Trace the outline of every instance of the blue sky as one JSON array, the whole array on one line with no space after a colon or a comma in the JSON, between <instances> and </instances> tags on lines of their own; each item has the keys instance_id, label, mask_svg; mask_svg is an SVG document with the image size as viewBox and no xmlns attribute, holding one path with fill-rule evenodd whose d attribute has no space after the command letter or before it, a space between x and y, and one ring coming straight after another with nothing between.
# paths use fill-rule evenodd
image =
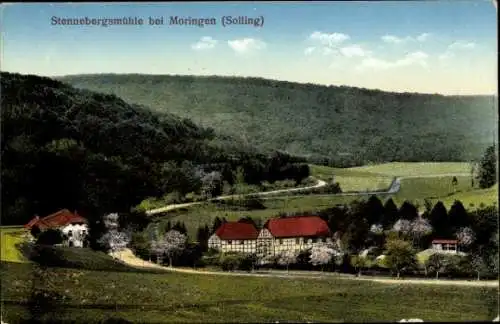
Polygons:
<instances>
[{"instance_id":1,"label":"blue sky","mask_svg":"<svg viewBox=\"0 0 500 324\"><path fill-rule=\"evenodd\" d=\"M455 1L361 2L190 3L34 4L11 4L2 7L2 71L26 73L50 76L86 73L134 73L254 76L291 81L376 88L385 90L453 94L491 94L497 92L497 51L496 10L491 0ZM106 18L139 17L145 20L145 25L112 25L104 26L52 25L52 17L67 18ZM216 19L217 25L193 26L169 26L170 16ZM221 26L222 16L264 17L264 26L242 25ZM150 26L147 19L151 17L164 17L165 26Z\"/></svg>"}]
</instances>

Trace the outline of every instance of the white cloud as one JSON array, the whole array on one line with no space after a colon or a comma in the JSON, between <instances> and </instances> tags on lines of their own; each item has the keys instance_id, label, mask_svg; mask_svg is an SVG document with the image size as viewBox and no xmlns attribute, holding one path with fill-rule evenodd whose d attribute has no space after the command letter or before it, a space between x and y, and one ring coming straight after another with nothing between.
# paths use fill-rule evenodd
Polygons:
<instances>
[{"instance_id":1,"label":"white cloud","mask_svg":"<svg viewBox=\"0 0 500 324\"><path fill-rule=\"evenodd\" d=\"M322 55L327 55L336 54L338 51L335 49L333 49L329 47L324 47L322 53L324 54Z\"/></svg>"},{"instance_id":2,"label":"white cloud","mask_svg":"<svg viewBox=\"0 0 500 324\"><path fill-rule=\"evenodd\" d=\"M358 66L358 70L368 68L380 70L415 65L419 65L423 67L427 67L427 60L429 56L425 52L417 51L418 52L409 53L404 57L398 60L394 61L389 61L381 59L370 57L363 59L360 66Z\"/></svg>"},{"instance_id":3,"label":"white cloud","mask_svg":"<svg viewBox=\"0 0 500 324\"><path fill-rule=\"evenodd\" d=\"M396 44L404 42L405 40L404 38L400 38L392 35L385 35L381 37L382 41L386 42L387 43L392 43Z\"/></svg>"},{"instance_id":4,"label":"white cloud","mask_svg":"<svg viewBox=\"0 0 500 324\"><path fill-rule=\"evenodd\" d=\"M218 41L209 36L204 36L206 37L203 37L197 42L191 45L192 49L197 50L205 50L214 48L218 42Z\"/></svg>"},{"instance_id":5,"label":"white cloud","mask_svg":"<svg viewBox=\"0 0 500 324\"><path fill-rule=\"evenodd\" d=\"M364 50L361 46L357 45L353 44L355 45L351 45L341 48L340 50L341 54L347 57L362 57L369 56L371 53L368 51Z\"/></svg>"},{"instance_id":6,"label":"white cloud","mask_svg":"<svg viewBox=\"0 0 500 324\"><path fill-rule=\"evenodd\" d=\"M260 40L251 38L245 38L243 39L228 41L228 46L233 49L236 53L242 54L247 53L252 51L261 50L266 48L266 43Z\"/></svg>"},{"instance_id":7,"label":"white cloud","mask_svg":"<svg viewBox=\"0 0 500 324\"><path fill-rule=\"evenodd\" d=\"M426 41L429 38L430 34L428 33L423 33L416 37L416 39L417 41L422 42Z\"/></svg>"},{"instance_id":8,"label":"white cloud","mask_svg":"<svg viewBox=\"0 0 500 324\"><path fill-rule=\"evenodd\" d=\"M305 49L304 52L305 55L309 55L313 53L316 49L315 47L309 47Z\"/></svg>"},{"instance_id":9,"label":"white cloud","mask_svg":"<svg viewBox=\"0 0 500 324\"><path fill-rule=\"evenodd\" d=\"M309 37L310 40L317 42L324 46L326 46L335 47L336 45L341 43L351 38L349 37L351 36L341 33L325 33L317 31L314 31Z\"/></svg>"},{"instance_id":10,"label":"white cloud","mask_svg":"<svg viewBox=\"0 0 500 324\"><path fill-rule=\"evenodd\" d=\"M471 42L460 41L456 41L448 46L448 48L452 50L456 49L460 50L465 49L471 49L475 48L475 43Z\"/></svg>"},{"instance_id":11,"label":"white cloud","mask_svg":"<svg viewBox=\"0 0 500 324\"><path fill-rule=\"evenodd\" d=\"M476 44L473 42L460 41L456 41L451 44L450 44L445 52L438 56L440 60L446 60L455 57L455 52L465 50L470 50L475 48Z\"/></svg>"},{"instance_id":12,"label":"white cloud","mask_svg":"<svg viewBox=\"0 0 500 324\"><path fill-rule=\"evenodd\" d=\"M392 35L385 35L381 37L382 41L386 42L387 43L398 44L415 41L418 42L424 42L430 37L430 33L423 33L415 37L409 36L404 37L400 37Z\"/></svg>"}]
</instances>

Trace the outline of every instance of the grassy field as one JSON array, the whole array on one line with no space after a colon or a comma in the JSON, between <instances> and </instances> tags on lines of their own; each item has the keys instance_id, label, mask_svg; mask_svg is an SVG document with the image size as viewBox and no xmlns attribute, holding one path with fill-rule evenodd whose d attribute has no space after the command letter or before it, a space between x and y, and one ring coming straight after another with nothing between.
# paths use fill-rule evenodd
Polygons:
<instances>
[{"instance_id":1,"label":"grassy field","mask_svg":"<svg viewBox=\"0 0 500 324\"><path fill-rule=\"evenodd\" d=\"M62 294L65 298L52 311L45 309L52 320L79 320L83 322L100 321L112 318L120 318L135 322L243 322L314 321L332 322L341 321L397 321L403 318L421 318L426 321L471 321L490 320L497 315L497 288L488 288L385 284L328 277L321 279L304 279L233 277L171 273L160 274L94 271L60 268L48 268L43 279L37 279L36 285ZM2 263L1 268L3 319L9 323L16 323L20 318L28 319L30 314L26 306L33 283L31 264Z\"/></svg>"},{"instance_id":2,"label":"grassy field","mask_svg":"<svg viewBox=\"0 0 500 324\"><path fill-rule=\"evenodd\" d=\"M27 233L22 226L7 226L3 227L0 227L0 261L17 262L27 262L26 258L22 255L20 251L16 248L16 244L21 243L25 241L25 236Z\"/></svg>"},{"instance_id":3,"label":"grassy field","mask_svg":"<svg viewBox=\"0 0 500 324\"><path fill-rule=\"evenodd\" d=\"M478 207L482 204L489 206L493 205L498 203L498 194L499 196L498 188L498 184L488 189L476 189L464 192L457 193L449 196L443 199L441 199L447 208L451 206L455 200L460 200L467 209L472 210Z\"/></svg>"},{"instance_id":4,"label":"grassy field","mask_svg":"<svg viewBox=\"0 0 500 324\"><path fill-rule=\"evenodd\" d=\"M410 178L401 180L401 190L392 197L397 204L400 204L406 200L408 200L422 207L424 206L424 200L428 199L435 202L439 200L443 200L449 198L456 192L465 194L476 189L471 187L471 181L470 177L464 176L457 177L458 182L455 188L452 184L453 177L446 177L420 178Z\"/></svg>"},{"instance_id":5,"label":"grassy field","mask_svg":"<svg viewBox=\"0 0 500 324\"><path fill-rule=\"evenodd\" d=\"M454 173L470 173L470 164L463 162L414 162L416 163L408 162L395 162L393 163L389 163L351 168L348 170L363 172L374 173L391 176L415 176Z\"/></svg>"},{"instance_id":6,"label":"grassy field","mask_svg":"<svg viewBox=\"0 0 500 324\"><path fill-rule=\"evenodd\" d=\"M312 176L318 179L328 181L333 177L335 181L339 183L343 192L358 191L375 191L384 190L388 188L393 180L392 176L383 175L373 172L369 172L358 170L351 168L333 168L325 166L314 165L310 165L310 171Z\"/></svg>"}]
</instances>

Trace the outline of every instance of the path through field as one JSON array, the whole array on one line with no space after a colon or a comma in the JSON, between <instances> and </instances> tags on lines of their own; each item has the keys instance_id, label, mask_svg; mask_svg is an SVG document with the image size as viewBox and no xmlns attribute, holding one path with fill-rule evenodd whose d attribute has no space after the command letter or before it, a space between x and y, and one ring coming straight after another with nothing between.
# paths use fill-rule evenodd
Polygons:
<instances>
[{"instance_id":1,"label":"path through field","mask_svg":"<svg viewBox=\"0 0 500 324\"><path fill-rule=\"evenodd\" d=\"M110 253L110 255L130 266L141 268L161 269L168 271L183 273L206 275L235 276L265 277L286 278L320 279L324 279L329 277L350 280L361 280L391 284L417 284L440 285L470 286L483 287L499 287L499 281L476 281L454 280L405 279L394 279L370 277L355 277L354 275L325 272L311 271L292 271L288 272L278 270L248 273L246 272L227 272L209 271L181 268L167 267L143 260L134 255L129 248L119 252Z\"/></svg>"},{"instance_id":2,"label":"path through field","mask_svg":"<svg viewBox=\"0 0 500 324\"><path fill-rule=\"evenodd\" d=\"M456 176L471 176L467 173L445 173L441 174L416 175L412 176L400 176L395 178L388 189L384 191L348 192L333 194L327 194L315 195L318 196L363 196L370 195L393 194L398 193L401 189L401 181L406 179L417 178L434 178ZM240 195L232 195L222 196L210 199L209 201L224 200L247 196L265 196L280 193L287 193L305 191L326 186L326 182L322 180L318 180L316 185L307 187L284 189ZM148 215L152 215L181 208L202 204L204 201L196 202L178 204L173 204L150 210L146 212ZM278 198L299 197L301 195L295 195L293 196L281 196Z\"/></svg>"}]
</instances>

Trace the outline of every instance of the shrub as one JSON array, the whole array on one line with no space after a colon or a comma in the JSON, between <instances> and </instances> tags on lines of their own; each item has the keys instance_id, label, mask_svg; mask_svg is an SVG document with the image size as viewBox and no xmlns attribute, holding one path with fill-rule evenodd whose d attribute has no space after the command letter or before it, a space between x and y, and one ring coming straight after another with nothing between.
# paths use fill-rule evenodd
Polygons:
<instances>
[{"instance_id":1,"label":"shrub","mask_svg":"<svg viewBox=\"0 0 500 324\"><path fill-rule=\"evenodd\" d=\"M41 232L38 236L36 243L40 245L52 245L59 244L63 242L63 236L61 231L56 229L48 229L48 230Z\"/></svg>"},{"instance_id":2,"label":"shrub","mask_svg":"<svg viewBox=\"0 0 500 324\"><path fill-rule=\"evenodd\" d=\"M220 259L219 260L219 264L221 267L223 271L232 271L237 269L239 265L240 261L240 256L239 256L235 254L222 254Z\"/></svg>"}]
</instances>

